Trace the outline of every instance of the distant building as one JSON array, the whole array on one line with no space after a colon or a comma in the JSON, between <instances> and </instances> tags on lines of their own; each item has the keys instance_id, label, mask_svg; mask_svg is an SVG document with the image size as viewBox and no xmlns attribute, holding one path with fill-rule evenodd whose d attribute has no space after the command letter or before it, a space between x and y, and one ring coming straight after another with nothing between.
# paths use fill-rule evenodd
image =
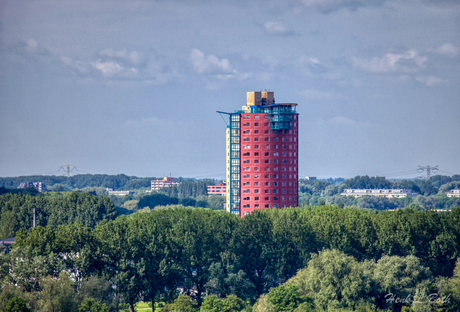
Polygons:
<instances>
[{"instance_id":1,"label":"distant building","mask_svg":"<svg viewBox=\"0 0 460 312\"><path fill-rule=\"evenodd\" d=\"M339 195L348 196L352 196L356 198L364 196L373 196L391 198L415 197L419 194L415 193L412 193L412 191L408 189L346 189Z\"/></svg>"},{"instance_id":2,"label":"distant building","mask_svg":"<svg viewBox=\"0 0 460 312\"><path fill-rule=\"evenodd\" d=\"M44 183L42 182L34 182L33 185L39 192L46 191L47 191L47 189Z\"/></svg>"},{"instance_id":3,"label":"distant building","mask_svg":"<svg viewBox=\"0 0 460 312\"><path fill-rule=\"evenodd\" d=\"M18 187L18 189L23 189L31 187L35 187L39 192L47 191L47 189L44 183L42 182L35 182L31 183L27 182L22 182Z\"/></svg>"},{"instance_id":4,"label":"distant building","mask_svg":"<svg viewBox=\"0 0 460 312\"><path fill-rule=\"evenodd\" d=\"M124 196L129 195L133 195L134 193L134 191L108 191L109 195Z\"/></svg>"},{"instance_id":5,"label":"distant building","mask_svg":"<svg viewBox=\"0 0 460 312\"><path fill-rule=\"evenodd\" d=\"M175 177L165 177L161 180L152 180L151 183L151 190L159 190L164 187L171 187L175 185L179 185L181 183L175 182Z\"/></svg>"},{"instance_id":6,"label":"distant building","mask_svg":"<svg viewBox=\"0 0 460 312\"><path fill-rule=\"evenodd\" d=\"M316 177L306 176L306 180L313 180L311 181L318 179Z\"/></svg>"},{"instance_id":7,"label":"distant building","mask_svg":"<svg viewBox=\"0 0 460 312\"><path fill-rule=\"evenodd\" d=\"M447 192L447 197L460 197L460 189L454 189L456 190L451 190L448 194Z\"/></svg>"},{"instance_id":8,"label":"distant building","mask_svg":"<svg viewBox=\"0 0 460 312\"><path fill-rule=\"evenodd\" d=\"M210 195L221 195L226 196L226 184L224 183L218 183L215 185L208 185L207 188L207 194Z\"/></svg>"}]
</instances>

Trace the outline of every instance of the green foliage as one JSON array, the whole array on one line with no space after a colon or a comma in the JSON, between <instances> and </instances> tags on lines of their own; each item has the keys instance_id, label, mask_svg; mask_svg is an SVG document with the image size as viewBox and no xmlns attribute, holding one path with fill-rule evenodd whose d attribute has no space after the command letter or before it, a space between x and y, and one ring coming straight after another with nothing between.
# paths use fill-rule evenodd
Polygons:
<instances>
[{"instance_id":1,"label":"green foliage","mask_svg":"<svg viewBox=\"0 0 460 312\"><path fill-rule=\"evenodd\" d=\"M268 294L268 301L272 303L276 312L289 312L294 310L302 304L307 299L300 295L296 286L292 284L287 285L281 285L278 287L271 290Z\"/></svg>"},{"instance_id":2,"label":"green foliage","mask_svg":"<svg viewBox=\"0 0 460 312\"><path fill-rule=\"evenodd\" d=\"M357 176L351 179L348 179L343 182L344 188L359 189L391 189L393 186L392 182L380 177L370 177L366 175L367 176Z\"/></svg>"},{"instance_id":3,"label":"green foliage","mask_svg":"<svg viewBox=\"0 0 460 312\"><path fill-rule=\"evenodd\" d=\"M226 201L226 197L221 195L211 195L207 197L208 207L209 207L214 210L224 210L224 205Z\"/></svg>"},{"instance_id":4,"label":"green foliage","mask_svg":"<svg viewBox=\"0 0 460 312\"><path fill-rule=\"evenodd\" d=\"M39 226L31 231L21 230L17 232L15 245L9 254L0 253L0 281L3 286L0 296L0 310L13 296L24 298L32 309L38 311L70 304L69 311L75 311L85 298L92 298L114 311L121 302L132 309L141 298L154 306L161 300L171 303L178 297L178 287L193 300L182 300L197 309L206 293L215 295L225 309L225 301L231 309L237 310L270 290L275 291L281 282L296 286L300 296L312 299L298 304L295 310L301 312L317 309L371 311L375 308L393 308L385 297L388 291L412 296L433 293L451 294L452 301L460 299L458 295L460 271L455 266L460 254L460 208L442 213L426 210L403 209L396 211L371 212L366 210L325 205L314 207L258 210L242 219L236 215L204 209L178 207L122 216L114 220L104 220L93 227L78 223L48 227ZM45 197L27 197L15 194L4 194L16 200L11 203L20 206L30 198L34 198L36 205L49 200ZM253 311L274 311L275 305L262 295L254 307ZM446 308L446 304L439 303L431 306L439 310ZM60 276L60 272L68 272L75 280ZM68 194L62 194L52 200L69 199ZM411 307L416 310L425 309L427 305ZM173 309L175 304L169 304L167 309Z\"/></svg>"},{"instance_id":5,"label":"green foliage","mask_svg":"<svg viewBox=\"0 0 460 312\"><path fill-rule=\"evenodd\" d=\"M219 299L216 295L208 295L204 300L202 305L201 307L201 311L212 312L221 312L223 309L223 300Z\"/></svg>"},{"instance_id":6,"label":"green foliage","mask_svg":"<svg viewBox=\"0 0 460 312\"><path fill-rule=\"evenodd\" d=\"M253 307L253 312L276 312L273 304L268 300L268 295L266 294L262 294L264 295L261 295Z\"/></svg>"},{"instance_id":7,"label":"green foliage","mask_svg":"<svg viewBox=\"0 0 460 312\"><path fill-rule=\"evenodd\" d=\"M32 312L32 310L28 307L25 299L19 297L15 297L8 301L6 308L2 311L7 312Z\"/></svg>"},{"instance_id":8,"label":"green foliage","mask_svg":"<svg viewBox=\"0 0 460 312\"><path fill-rule=\"evenodd\" d=\"M383 256L376 264L374 272L374 280L378 283L380 296L377 299L378 304L383 307L393 309L400 309L404 304L390 299L393 298L409 298L416 295L417 290L417 286L426 280L430 279L431 273L428 268L421 267L420 259L414 256L401 257L397 256Z\"/></svg>"},{"instance_id":9,"label":"green foliage","mask_svg":"<svg viewBox=\"0 0 460 312\"><path fill-rule=\"evenodd\" d=\"M326 188L330 186L335 186L331 184L331 183L319 180L314 180L300 179L299 182L299 191L303 193L307 193L313 195L321 195Z\"/></svg>"},{"instance_id":10,"label":"green foliage","mask_svg":"<svg viewBox=\"0 0 460 312\"><path fill-rule=\"evenodd\" d=\"M42 278L41 285L41 289L39 303L40 308L44 311L54 311L58 312L75 311L77 304L75 297L75 293L73 287L73 283L70 279L65 273L61 273L58 278L56 278L49 276Z\"/></svg>"},{"instance_id":11,"label":"green foliage","mask_svg":"<svg viewBox=\"0 0 460 312\"><path fill-rule=\"evenodd\" d=\"M177 205L179 201L180 200L176 197L170 197L164 194L160 193L153 193L153 194L142 197L139 201L138 206L140 208L149 207L152 209L157 206L164 205Z\"/></svg>"},{"instance_id":12,"label":"green foliage","mask_svg":"<svg viewBox=\"0 0 460 312\"><path fill-rule=\"evenodd\" d=\"M78 312L109 312L108 307L104 304L97 301L92 298L86 298L78 307Z\"/></svg>"},{"instance_id":13,"label":"green foliage","mask_svg":"<svg viewBox=\"0 0 460 312\"><path fill-rule=\"evenodd\" d=\"M55 228L60 225L65 225L75 222L79 222L86 226L93 227L102 220L116 218L117 214L116 210L112 202L106 197L101 197L95 196L85 193L68 193L64 195L56 197L34 196L18 194L8 194L0 195L0 238L13 237L19 229L30 230L33 226L34 207L36 212L36 225Z\"/></svg>"},{"instance_id":14,"label":"green foliage","mask_svg":"<svg viewBox=\"0 0 460 312\"><path fill-rule=\"evenodd\" d=\"M346 255L336 250L325 250L320 253L309 261L307 268L300 270L298 274L288 282L290 284L295 285L302 296L306 296L312 298L316 307L325 310L330 309L351 308L359 301L364 299L373 300L367 296L370 292L370 286L364 270L354 258Z\"/></svg>"},{"instance_id":15,"label":"green foliage","mask_svg":"<svg viewBox=\"0 0 460 312\"><path fill-rule=\"evenodd\" d=\"M179 200L179 204L185 207L195 207L196 203L196 199L190 197L186 197Z\"/></svg>"},{"instance_id":16,"label":"green foliage","mask_svg":"<svg viewBox=\"0 0 460 312\"><path fill-rule=\"evenodd\" d=\"M175 300L173 304L169 304L164 307L162 311L165 312L173 312L177 311L186 312L198 312L198 306L196 302L191 300L189 296L183 295L179 295L179 297Z\"/></svg>"}]
</instances>

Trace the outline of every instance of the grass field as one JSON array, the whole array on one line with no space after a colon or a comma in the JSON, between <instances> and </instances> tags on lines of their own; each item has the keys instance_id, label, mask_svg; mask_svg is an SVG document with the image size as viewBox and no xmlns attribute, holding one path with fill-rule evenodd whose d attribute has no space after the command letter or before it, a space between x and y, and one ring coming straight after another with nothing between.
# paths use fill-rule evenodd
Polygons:
<instances>
[{"instance_id":1,"label":"grass field","mask_svg":"<svg viewBox=\"0 0 460 312\"><path fill-rule=\"evenodd\" d=\"M150 308L149 303L143 302L138 302L135 306L135 310L136 312L138 311L140 312L145 311L152 311L151 306ZM162 308L157 308L156 307L155 312L161 312L162 310ZM129 309L125 310L120 310L124 312L129 312Z\"/></svg>"}]
</instances>

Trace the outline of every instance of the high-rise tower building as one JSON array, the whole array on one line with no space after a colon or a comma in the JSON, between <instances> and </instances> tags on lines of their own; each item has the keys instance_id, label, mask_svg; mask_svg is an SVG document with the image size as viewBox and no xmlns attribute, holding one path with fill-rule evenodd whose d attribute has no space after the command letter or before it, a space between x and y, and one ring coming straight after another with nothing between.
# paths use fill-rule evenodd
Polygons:
<instances>
[{"instance_id":1,"label":"high-rise tower building","mask_svg":"<svg viewBox=\"0 0 460 312\"><path fill-rule=\"evenodd\" d=\"M298 206L298 115L295 103L275 103L274 92L247 92L247 104L240 110L233 113L224 113L229 115L230 121L227 127L226 145L227 154L226 165L227 195L226 210L242 217L256 209L292 207Z\"/></svg>"}]
</instances>

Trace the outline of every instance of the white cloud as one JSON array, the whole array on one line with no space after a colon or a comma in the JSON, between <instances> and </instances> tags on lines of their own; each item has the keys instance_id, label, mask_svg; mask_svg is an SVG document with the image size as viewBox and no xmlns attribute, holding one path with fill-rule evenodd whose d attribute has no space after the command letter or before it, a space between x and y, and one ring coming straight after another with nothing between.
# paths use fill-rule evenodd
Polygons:
<instances>
[{"instance_id":1,"label":"white cloud","mask_svg":"<svg viewBox=\"0 0 460 312\"><path fill-rule=\"evenodd\" d=\"M49 51L39 44L38 41L32 38L31 38L24 42L22 43L23 47L23 48L27 53L34 54L49 54Z\"/></svg>"},{"instance_id":2,"label":"white cloud","mask_svg":"<svg viewBox=\"0 0 460 312\"><path fill-rule=\"evenodd\" d=\"M118 74L122 73L125 69L123 66L115 61L101 61L100 59L95 62L91 62L91 65L97 70L101 72L104 77L111 77Z\"/></svg>"},{"instance_id":3,"label":"white cloud","mask_svg":"<svg viewBox=\"0 0 460 312\"><path fill-rule=\"evenodd\" d=\"M377 73L390 73L397 72L410 73L415 72L419 70L424 67L424 63L427 61L427 57L421 56L418 53L415 49L411 49L404 53L400 54L392 53L388 53L381 57L375 57L369 60L357 59L353 59L355 66L365 71Z\"/></svg>"},{"instance_id":4,"label":"white cloud","mask_svg":"<svg viewBox=\"0 0 460 312\"><path fill-rule=\"evenodd\" d=\"M444 55L451 57L455 57L459 55L460 51L460 50L457 46L456 48L452 43L445 43L445 44L436 49L435 52L439 54Z\"/></svg>"},{"instance_id":5,"label":"white cloud","mask_svg":"<svg viewBox=\"0 0 460 312\"><path fill-rule=\"evenodd\" d=\"M65 56L61 56L60 58L63 63L68 67L74 70L78 73L83 74L88 73L89 71L87 64L83 62L79 61L73 60L69 57Z\"/></svg>"},{"instance_id":6,"label":"white cloud","mask_svg":"<svg viewBox=\"0 0 460 312\"><path fill-rule=\"evenodd\" d=\"M144 56L140 53L135 51L128 52L127 50L115 51L111 49L107 49L99 52L100 56L118 60L122 62L126 62L133 66L139 66L144 64L146 60Z\"/></svg>"},{"instance_id":7,"label":"white cloud","mask_svg":"<svg viewBox=\"0 0 460 312\"><path fill-rule=\"evenodd\" d=\"M308 9L316 9L324 13L328 13L339 10L339 9L344 8L352 10L355 10L360 7L375 5L381 5L386 0L301 0L301 3Z\"/></svg>"},{"instance_id":8,"label":"white cloud","mask_svg":"<svg viewBox=\"0 0 460 312\"><path fill-rule=\"evenodd\" d=\"M447 82L442 79L434 76L419 76L415 78L415 79L423 84L430 87L439 85Z\"/></svg>"},{"instance_id":9,"label":"white cloud","mask_svg":"<svg viewBox=\"0 0 460 312\"><path fill-rule=\"evenodd\" d=\"M196 72L200 74L207 74L226 75L234 73L234 71L231 66L229 61L226 59L220 59L214 55L210 55L206 56L204 53L197 49L191 49L191 58L192 64Z\"/></svg>"},{"instance_id":10,"label":"white cloud","mask_svg":"<svg viewBox=\"0 0 460 312\"><path fill-rule=\"evenodd\" d=\"M266 33L266 34L276 36L284 36L293 35L294 33L293 31L289 29L281 22L273 22L269 21L264 23L264 29Z\"/></svg>"},{"instance_id":11,"label":"white cloud","mask_svg":"<svg viewBox=\"0 0 460 312\"><path fill-rule=\"evenodd\" d=\"M317 60L319 59L313 58L309 58L309 61L312 63L317 65L321 63Z\"/></svg>"}]
</instances>

